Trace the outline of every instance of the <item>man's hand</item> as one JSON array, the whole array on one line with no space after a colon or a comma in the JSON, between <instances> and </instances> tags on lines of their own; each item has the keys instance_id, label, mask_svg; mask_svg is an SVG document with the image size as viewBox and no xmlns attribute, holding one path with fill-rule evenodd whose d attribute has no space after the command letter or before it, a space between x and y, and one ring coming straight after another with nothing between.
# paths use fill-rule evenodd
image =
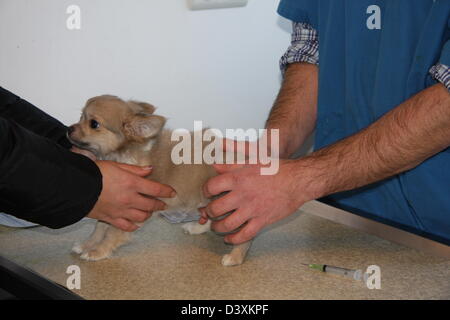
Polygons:
<instances>
[{"instance_id":1,"label":"man's hand","mask_svg":"<svg viewBox=\"0 0 450 320\"><path fill-rule=\"evenodd\" d=\"M204 186L204 192L207 197L229 191L229 193L209 203L207 207L201 209L202 217L200 222L206 222L208 216L214 218L221 216L230 211L237 210L223 220L212 222L212 229L221 232L230 232L247 222L239 232L226 236L225 241L238 244L251 239L265 226L287 216L304 203L333 193L355 189L387 178L415 167L428 158L450 146L450 96L446 88L440 83L420 92L386 114L368 127L355 134L314 152L308 156L295 160L281 160L279 172L275 175L269 176L260 175L260 165L214 165L220 175L210 179Z\"/></svg>"},{"instance_id":2,"label":"man's hand","mask_svg":"<svg viewBox=\"0 0 450 320\"><path fill-rule=\"evenodd\" d=\"M261 165L213 165L219 175L208 180L203 189L205 196L209 198L228 191L225 195L209 203L207 207L200 209L202 215L201 222L206 222L207 218L212 218L212 229L218 232L230 232L247 223L242 229L235 233L226 236L224 241L234 244L239 244L252 239L262 229L266 226L284 218L291 214L306 202L315 198L318 185L314 185L314 177L310 174L314 171L305 170L294 160L281 160L278 173L274 175L260 175ZM225 218L217 221L213 220L233 210L236 211Z\"/></svg>"},{"instance_id":3,"label":"man's hand","mask_svg":"<svg viewBox=\"0 0 450 320\"><path fill-rule=\"evenodd\" d=\"M103 178L103 189L95 206L88 215L88 217L104 221L113 225L118 228L129 232L134 231L139 227L135 224L143 222L149 218L153 211L163 210L166 206L165 203L152 197L170 198L175 196L175 191L169 186L143 178L151 173L151 167L145 168L108 161L96 161Z\"/></svg>"}]
</instances>

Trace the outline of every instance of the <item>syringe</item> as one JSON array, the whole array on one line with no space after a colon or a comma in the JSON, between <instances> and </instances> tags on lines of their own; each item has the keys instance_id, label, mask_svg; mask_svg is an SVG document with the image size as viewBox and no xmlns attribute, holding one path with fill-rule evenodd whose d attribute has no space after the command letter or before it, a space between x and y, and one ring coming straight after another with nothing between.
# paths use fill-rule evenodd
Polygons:
<instances>
[{"instance_id":1,"label":"syringe","mask_svg":"<svg viewBox=\"0 0 450 320\"><path fill-rule=\"evenodd\" d=\"M309 268L313 269L328 273L340 275L356 280L364 280L367 276L365 273L363 276L362 270L355 270L338 267L326 265L324 264L309 264L301 263Z\"/></svg>"}]
</instances>

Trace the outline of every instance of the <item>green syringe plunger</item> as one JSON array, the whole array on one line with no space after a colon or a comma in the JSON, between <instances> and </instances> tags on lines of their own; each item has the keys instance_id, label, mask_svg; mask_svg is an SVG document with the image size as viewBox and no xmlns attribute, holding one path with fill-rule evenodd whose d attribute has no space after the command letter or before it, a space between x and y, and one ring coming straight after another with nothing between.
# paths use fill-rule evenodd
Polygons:
<instances>
[{"instance_id":1,"label":"green syringe plunger","mask_svg":"<svg viewBox=\"0 0 450 320\"><path fill-rule=\"evenodd\" d=\"M320 271L327 273L335 274L343 276L356 280L363 280L365 277L365 273L363 277L363 275L362 270L355 270L338 267L326 265L327 264L307 264L301 263L311 269L317 270Z\"/></svg>"}]
</instances>

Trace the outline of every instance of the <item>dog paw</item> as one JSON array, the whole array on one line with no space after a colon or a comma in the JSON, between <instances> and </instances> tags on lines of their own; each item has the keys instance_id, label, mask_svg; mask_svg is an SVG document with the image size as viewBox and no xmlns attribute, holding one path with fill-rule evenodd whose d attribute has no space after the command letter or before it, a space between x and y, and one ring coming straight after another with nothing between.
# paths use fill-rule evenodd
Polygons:
<instances>
[{"instance_id":1,"label":"dog paw","mask_svg":"<svg viewBox=\"0 0 450 320\"><path fill-rule=\"evenodd\" d=\"M185 233L192 235L195 235L202 234L210 230L209 226L200 224L197 222L191 222L184 224L182 227Z\"/></svg>"},{"instance_id":2,"label":"dog paw","mask_svg":"<svg viewBox=\"0 0 450 320\"><path fill-rule=\"evenodd\" d=\"M81 254L80 257L81 259L89 261L96 261L108 258L110 257L112 252L106 250L92 249Z\"/></svg>"},{"instance_id":3,"label":"dog paw","mask_svg":"<svg viewBox=\"0 0 450 320\"><path fill-rule=\"evenodd\" d=\"M237 257L231 254L227 254L223 256L222 261L222 265L225 266L236 266L242 264L244 259L240 257Z\"/></svg>"},{"instance_id":4,"label":"dog paw","mask_svg":"<svg viewBox=\"0 0 450 320\"><path fill-rule=\"evenodd\" d=\"M82 253L84 249L82 244L78 242L77 242L73 245L72 249L72 253L73 252L77 254L81 254Z\"/></svg>"}]
</instances>

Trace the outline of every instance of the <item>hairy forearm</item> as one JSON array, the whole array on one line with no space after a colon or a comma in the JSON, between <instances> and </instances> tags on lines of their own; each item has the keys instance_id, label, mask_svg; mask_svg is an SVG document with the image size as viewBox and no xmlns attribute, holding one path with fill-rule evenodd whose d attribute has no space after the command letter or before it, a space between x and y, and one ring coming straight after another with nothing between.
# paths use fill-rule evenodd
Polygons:
<instances>
[{"instance_id":1,"label":"hairy forearm","mask_svg":"<svg viewBox=\"0 0 450 320\"><path fill-rule=\"evenodd\" d=\"M422 91L386 114L367 128L353 135L334 144L319 150L304 158L298 160L298 168L308 168L317 183L315 195L316 198L337 192L354 189L389 177L415 167L428 158L450 146L450 95L442 84L438 84Z\"/></svg>"},{"instance_id":2,"label":"hairy forearm","mask_svg":"<svg viewBox=\"0 0 450 320\"><path fill-rule=\"evenodd\" d=\"M281 158L286 158L293 154L304 142L313 131L315 127L317 111L318 79L318 70L317 66L306 63L294 63L289 66L286 71L283 83L277 98L270 112L266 125L266 129L279 129L279 134L280 140L279 149Z\"/></svg>"}]
</instances>

